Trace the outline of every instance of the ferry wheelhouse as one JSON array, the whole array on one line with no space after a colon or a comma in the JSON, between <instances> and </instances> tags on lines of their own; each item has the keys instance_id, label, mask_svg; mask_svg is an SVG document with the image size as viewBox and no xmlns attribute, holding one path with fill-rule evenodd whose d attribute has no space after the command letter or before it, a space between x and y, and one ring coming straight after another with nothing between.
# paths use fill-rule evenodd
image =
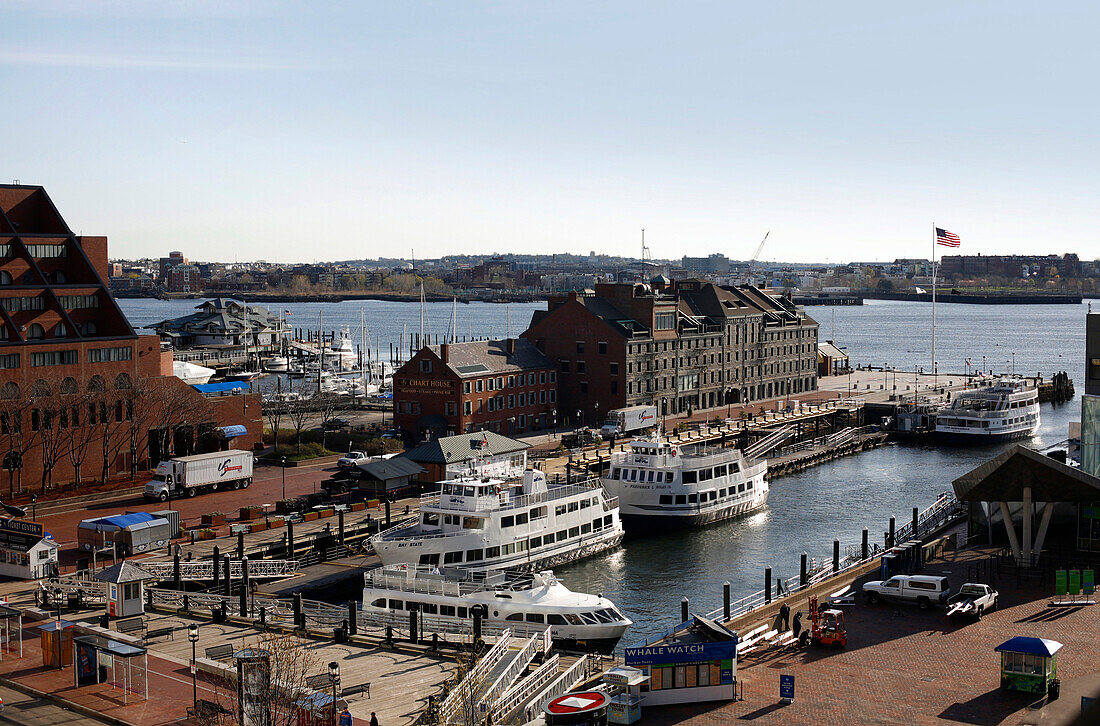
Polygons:
<instances>
[{"instance_id":1,"label":"ferry wheelhouse","mask_svg":"<svg viewBox=\"0 0 1100 726\"><path fill-rule=\"evenodd\" d=\"M766 460L746 460L740 450L697 446L682 446L657 438L631 441L628 451L612 454L608 475L600 480L606 490L618 498L624 526L629 530L647 533L663 526L699 526L747 514L764 507L769 489Z\"/></svg>"},{"instance_id":2,"label":"ferry wheelhouse","mask_svg":"<svg viewBox=\"0 0 1100 726\"><path fill-rule=\"evenodd\" d=\"M570 591L551 571L525 572L405 565L388 565L365 574L362 607L365 612L402 616L414 609L419 612L426 632L434 628L461 627L468 629L475 607L484 605L485 623L489 630L507 627L517 636L526 637L542 633L550 626L552 639L559 647L590 649L609 653L632 623L611 601L601 596Z\"/></svg>"},{"instance_id":3,"label":"ferry wheelhouse","mask_svg":"<svg viewBox=\"0 0 1100 726\"><path fill-rule=\"evenodd\" d=\"M987 386L973 390L960 392L948 407L939 410L935 415L933 435L935 439L946 442L966 445L994 443L1032 436L1038 430L1040 423L1040 411L1037 388L1029 387L1024 379L1016 378L1002 378Z\"/></svg>"},{"instance_id":4,"label":"ferry wheelhouse","mask_svg":"<svg viewBox=\"0 0 1100 726\"><path fill-rule=\"evenodd\" d=\"M371 543L385 565L403 563L415 565L537 570L592 556L618 546L623 535L617 499L608 495L595 479L572 484L549 484L544 472L528 469L519 478L459 478L440 482L440 493L421 496L417 522L397 526L372 537Z\"/></svg>"}]
</instances>

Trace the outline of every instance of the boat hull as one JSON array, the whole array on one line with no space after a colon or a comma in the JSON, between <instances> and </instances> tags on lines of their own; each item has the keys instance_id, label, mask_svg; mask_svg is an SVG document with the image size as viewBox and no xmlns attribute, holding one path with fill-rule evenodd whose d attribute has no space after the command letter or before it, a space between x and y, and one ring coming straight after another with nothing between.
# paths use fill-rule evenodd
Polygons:
<instances>
[{"instance_id":1,"label":"boat hull","mask_svg":"<svg viewBox=\"0 0 1100 726\"><path fill-rule=\"evenodd\" d=\"M670 528L681 528L705 526L740 517L746 516L764 508L767 500L766 496L751 501L712 509L708 511L675 511L657 506L648 507L635 505L623 505L620 509L620 517L626 530L629 535L644 535L657 534Z\"/></svg>"},{"instance_id":2,"label":"boat hull","mask_svg":"<svg viewBox=\"0 0 1100 726\"><path fill-rule=\"evenodd\" d=\"M961 447L988 446L1031 437L1037 432L1037 427L1033 429L1026 429L1010 432L998 432L985 434L938 431L932 432L932 439L937 443L950 446Z\"/></svg>"}]
</instances>

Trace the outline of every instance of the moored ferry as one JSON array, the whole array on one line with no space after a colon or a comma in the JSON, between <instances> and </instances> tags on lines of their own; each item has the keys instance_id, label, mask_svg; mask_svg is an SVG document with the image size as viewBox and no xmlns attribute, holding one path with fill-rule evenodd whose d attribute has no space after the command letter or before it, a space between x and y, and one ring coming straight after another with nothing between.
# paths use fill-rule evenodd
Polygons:
<instances>
[{"instance_id":1,"label":"moored ferry","mask_svg":"<svg viewBox=\"0 0 1100 726\"><path fill-rule=\"evenodd\" d=\"M766 460L746 460L741 451L736 449L683 446L655 437L631 441L629 450L612 454L608 475L600 480L606 490L618 498L624 525L629 532L648 533L669 526L699 526L747 514L763 507L766 503L769 489Z\"/></svg>"},{"instance_id":2,"label":"moored ferry","mask_svg":"<svg viewBox=\"0 0 1100 726\"><path fill-rule=\"evenodd\" d=\"M370 541L384 564L404 564L528 570L537 570L592 556L618 546L623 535L617 500L607 494L595 479L569 484L549 484L544 471L527 470L518 478L467 477L440 482L440 493L422 495L416 522L399 525L374 536Z\"/></svg>"},{"instance_id":3,"label":"moored ferry","mask_svg":"<svg viewBox=\"0 0 1100 726\"><path fill-rule=\"evenodd\" d=\"M1004 377L982 388L960 392L949 406L938 410L934 419L933 437L941 442L965 445L993 444L1034 435L1040 424L1040 409L1037 389L1028 386L1026 381L1020 378Z\"/></svg>"},{"instance_id":4,"label":"moored ferry","mask_svg":"<svg viewBox=\"0 0 1100 726\"><path fill-rule=\"evenodd\" d=\"M403 565L389 565L366 573L362 607L365 612L405 616L406 612L414 609L422 615L425 631L450 624L468 627L476 606L484 605L486 624L509 628L515 636L525 637L542 633L549 625L554 643L562 648L577 648L609 652L633 622L620 612L613 602L601 596L571 591L555 577L552 571L525 572Z\"/></svg>"}]
</instances>

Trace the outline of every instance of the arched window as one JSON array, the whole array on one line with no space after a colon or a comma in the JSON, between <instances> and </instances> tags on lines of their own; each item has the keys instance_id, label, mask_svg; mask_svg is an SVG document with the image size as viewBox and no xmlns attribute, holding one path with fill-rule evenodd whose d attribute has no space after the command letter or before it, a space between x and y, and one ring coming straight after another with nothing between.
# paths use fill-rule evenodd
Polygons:
<instances>
[{"instance_id":1,"label":"arched window","mask_svg":"<svg viewBox=\"0 0 1100 726\"><path fill-rule=\"evenodd\" d=\"M88 335L94 335L98 332L96 323L90 320L83 323L83 334L87 336Z\"/></svg>"},{"instance_id":2,"label":"arched window","mask_svg":"<svg viewBox=\"0 0 1100 726\"><path fill-rule=\"evenodd\" d=\"M0 270L0 285L10 285L13 283L13 279L11 275L8 271L4 270Z\"/></svg>"},{"instance_id":3,"label":"arched window","mask_svg":"<svg viewBox=\"0 0 1100 726\"><path fill-rule=\"evenodd\" d=\"M132 388L132 382L130 376L124 372L123 373L119 373L115 380L115 386L116 390L128 390Z\"/></svg>"},{"instance_id":4,"label":"arched window","mask_svg":"<svg viewBox=\"0 0 1100 726\"><path fill-rule=\"evenodd\" d=\"M37 323L32 323L28 329L28 339L34 340L39 339L43 339L45 336L45 332L43 326Z\"/></svg>"},{"instance_id":5,"label":"arched window","mask_svg":"<svg viewBox=\"0 0 1100 726\"><path fill-rule=\"evenodd\" d=\"M79 389L77 382L73 377L65 377L61 383L59 388L61 394L76 394Z\"/></svg>"},{"instance_id":6,"label":"arched window","mask_svg":"<svg viewBox=\"0 0 1100 726\"><path fill-rule=\"evenodd\" d=\"M67 328L63 322L59 322L54 329L54 337L67 337L68 333Z\"/></svg>"},{"instance_id":7,"label":"arched window","mask_svg":"<svg viewBox=\"0 0 1100 726\"><path fill-rule=\"evenodd\" d=\"M37 398L48 397L52 395L52 391L48 383L42 379L37 379L33 385L31 396Z\"/></svg>"},{"instance_id":8,"label":"arched window","mask_svg":"<svg viewBox=\"0 0 1100 726\"><path fill-rule=\"evenodd\" d=\"M103 377L99 375L95 375L88 381L88 390L92 392L102 392L106 391L106 386Z\"/></svg>"},{"instance_id":9,"label":"arched window","mask_svg":"<svg viewBox=\"0 0 1100 726\"><path fill-rule=\"evenodd\" d=\"M18 400L20 397L20 390L18 385L14 382L6 382L0 389L0 400Z\"/></svg>"}]
</instances>

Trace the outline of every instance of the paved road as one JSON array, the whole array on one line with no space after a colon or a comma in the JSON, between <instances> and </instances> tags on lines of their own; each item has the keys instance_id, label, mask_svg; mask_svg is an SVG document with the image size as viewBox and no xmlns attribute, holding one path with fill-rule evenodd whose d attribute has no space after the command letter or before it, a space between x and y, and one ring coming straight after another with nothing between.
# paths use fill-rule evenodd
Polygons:
<instances>
[{"instance_id":1,"label":"paved road","mask_svg":"<svg viewBox=\"0 0 1100 726\"><path fill-rule=\"evenodd\" d=\"M0 724L17 724L21 726L101 726L104 722L83 716L63 708L45 699L36 699L5 687L0 687L0 695L5 705L0 714Z\"/></svg>"}]
</instances>

